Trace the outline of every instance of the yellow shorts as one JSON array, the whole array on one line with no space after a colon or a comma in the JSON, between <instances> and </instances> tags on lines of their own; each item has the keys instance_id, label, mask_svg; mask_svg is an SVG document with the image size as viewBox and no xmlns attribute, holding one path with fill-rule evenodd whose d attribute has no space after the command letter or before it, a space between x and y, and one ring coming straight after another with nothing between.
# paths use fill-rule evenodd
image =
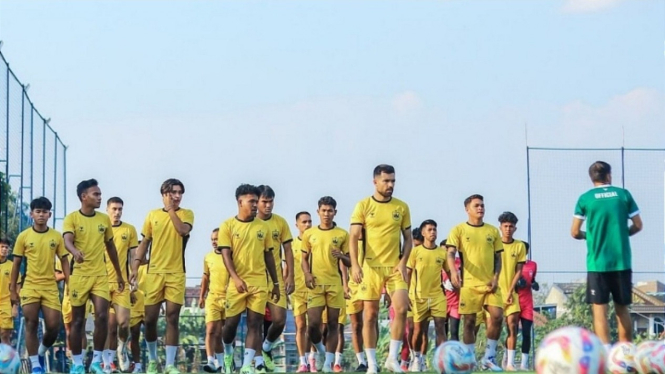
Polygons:
<instances>
[{"instance_id":1,"label":"yellow shorts","mask_svg":"<svg viewBox=\"0 0 665 374\"><path fill-rule=\"evenodd\" d=\"M460 289L459 298L459 305L458 309L460 315L475 314L484 311L485 306L491 306L501 308L503 308L503 300L501 291L498 287L494 294L487 294L487 286L483 285L478 286L471 286L467 287L465 286Z\"/></svg>"},{"instance_id":2,"label":"yellow shorts","mask_svg":"<svg viewBox=\"0 0 665 374\"><path fill-rule=\"evenodd\" d=\"M288 299L286 294L284 281L282 280L280 275L279 283L280 295L279 301L275 303L273 299L269 297L268 303L272 304L284 309L287 309L287 305ZM272 289L272 280L267 286L269 293Z\"/></svg>"},{"instance_id":3,"label":"yellow shorts","mask_svg":"<svg viewBox=\"0 0 665 374\"><path fill-rule=\"evenodd\" d=\"M414 323L425 321L431 318L447 318L447 302L446 297L442 294L441 294L431 298L417 298L413 296L410 298L412 306L413 318Z\"/></svg>"},{"instance_id":4,"label":"yellow shorts","mask_svg":"<svg viewBox=\"0 0 665 374\"><path fill-rule=\"evenodd\" d=\"M185 300L185 296L186 282L184 273L170 274L161 273L157 274L145 273L144 278L145 282L144 287L145 301L145 305L154 305L159 304L166 300L176 304L183 305Z\"/></svg>"},{"instance_id":5,"label":"yellow shorts","mask_svg":"<svg viewBox=\"0 0 665 374\"><path fill-rule=\"evenodd\" d=\"M62 308L63 324L70 324L72 321L72 308L69 297L65 295L62 302ZM92 303L89 299L85 312L84 320L85 318L86 320L92 311L93 307Z\"/></svg>"},{"instance_id":6,"label":"yellow shorts","mask_svg":"<svg viewBox=\"0 0 665 374\"><path fill-rule=\"evenodd\" d=\"M307 302L308 308L325 307L325 306L340 309L344 308L345 305L344 292L342 285L318 285L314 287L314 289L309 289Z\"/></svg>"},{"instance_id":7,"label":"yellow shorts","mask_svg":"<svg viewBox=\"0 0 665 374\"><path fill-rule=\"evenodd\" d=\"M248 286L248 291L244 293L239 293L235 287L228 287L225 308L226 319L227 318L235 316L243 312L248 309L256 313L263 315L265 314L265 310L269 297L269 292L267 287Z\"/></svg>"},{"instance_id":8,"label":"yellow shorts","mask_svg":"<svg viewBox=\"0 0 665 374\"><path fill-rule=\"evenodd\" d=\"M520 313L519 296L517 293L513 293L512 304L506 304L504 298L504 306L503 304L504 312L504 317L517 313ZM502 291L502 295L506 295L506 293Z\"/></svg>"},{"instance_id":9,"label":"yellow shorts","mask_svg":"<svg viewBox=\"0 0 665 374\"><path fill-rule=\"evenodd\" d=\"M145 314L145 310L144 295L142 291L138 290L134 293L135 301L130 310L130 327L138 324L144 321Z\"/></svg>"},{"instance_id":10,"label":"yellow shorts","mask_svg":"<svg viewBox=\"0 0 665 374\"><path fill-rule=\"evenodd\" d=\"M0 309L0 329L5 330L13 330L14 328L14 321L12 315L12 311L11 306L8 310L7 308Z\"/></svg>"},{"instance_id":11,"label":"yellow shorts","mask_svg":"<svg viewBox=\"0 0 665 374\"><path fill-rule=\"evenodd\" d=\"M84 276L72 274L69 279L69 296L72 307L84 306L90 299L92 294L110 301L109 286L108 278L106 275L102 276Z\"/></svg>"},{"instance_id":12,"label":"yellow shorts","mask_svg":"<svg viewBox=\"0 0 665 374\"><path fill-rule=\"evenodd\" d=\"M476 327L477 327L483 324L487 324L487 320L488 316L487 312L484 310L483 311L476 313L476 324L475 322Z\"/></svg>"},{"instance_id":13,"label":"yellow shorts","mask_svg":"<svg viewBox=\"0 0 665 374\"><path fill-rule=\"evenodd\" d=\"M339 310L338 324L342 325L346 325L347 319L346 311L346 307L345 307ZM328 308L324 308L322 315L322 323L327 325L328 321Z\"/></svg>"},{"instance_id":14,"label":"yellow shorts","mask_svg":"<svg viewBox=\"0 0 665 374\"><path fill-rule=\"evenodd\" d=\"M395 290L407 290L408 288L400 273L394 273L394 267L375 267L363 266L363 280L359 287L359 299L371 301L381 299L383 287L385 286L387 292L390 296Z\"/></svg>"},{"instance_id":15,"label":"yellow shorts","mask_svg":"<svg viewBox=\"0 0 665 374\"><path fill-rule=\"evenodd\" d=\"M291 296L291 304L293 309L293 313L294 317L306 314L307 310L307 305L308 291L295 291Z\"/></svg>"},{"instance_id":16,"label":"yellow shorts","mask_svg":"<svg viewBox=\"0 0 665 374\"><path fill-rule=\"evenodd\" d=\"M346 299L346 315L353 315L359 313L363 311L364 307L363 301L359 297L359 289L358 284L350 280L349 283L349 287L350 299Z\"/></svg>"},{"instance_id":17,"label":"yellow shorts","mask_svg":"<svg viewBox=\"0 0 665 374\"><path fill-rule=\"evenodd\" d=\"M50 309L57 310L61 310L61 303L59 297L59 291L55 283L51 289L28 289L24 288L20 290L20 296L21 306L36 303L40 303L42 307L46 307ZM11 309L10 314L11 316Z\"/></svg>"},{"instance_id":18,"label":"yellow shorts","mask_svg":"<svg viewBox=\"0 0 665 374\"><path fill-rule=\"evenodd\" d=\"M128 283L125 283L125 286L122 292L118 290L118 286L119 286L117 282L109 282L109 291L111 300L110 301L111 306L117 305L117 306L128 309L131 309L130 292Z\"/></svg>"},{"instance_id":19,"label":"yellow shorts","mask_svg":"<svg viewBox=\"0 0 665 374\"><path fill-rule=\"evenodd\" d=\"M209 292L206 298L205 303L205 323L220 321L225 320L225 303L226 295L219 293L211 293Z\"/></svg>"}]
</instances>

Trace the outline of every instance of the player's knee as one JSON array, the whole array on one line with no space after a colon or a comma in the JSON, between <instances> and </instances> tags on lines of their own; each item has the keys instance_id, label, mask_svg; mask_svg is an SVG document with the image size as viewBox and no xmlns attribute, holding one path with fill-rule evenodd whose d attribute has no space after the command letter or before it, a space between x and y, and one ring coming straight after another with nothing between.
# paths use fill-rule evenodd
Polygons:
<instances>
[{"instance_id":1,"label":"player's knee","mask_svg":"<svg viewBox=\"0 0 665 374\"><path fill-rule=\"evenodd\" d=\"M368 324L373 326L378 320L378 310L366 310L363 315L363 320L364 318L363 324Z\"/></svg>"},{"instance_id":2,"label":"player's knee","mask_svg":"<svg viewBox=\"0 0 665 374\"><path fill-rule=\"evenodd\" d=\"M166 319L167 323L171 326L178 326L179 320L179 314L180 316L179 310L171 310L166 312Z\"/></svg>"},{"instance_id":3,"label":"player's knee","mask_svg":"<svg viewBox=\"0 0 665 374\"><path fill-rule=\"evenodd\" d=\"M25 322L25 327L26 331L31 332L36 332L38 327L38 320L34 319L27 319L26 317Z\"/></svg>"}]
</instances>

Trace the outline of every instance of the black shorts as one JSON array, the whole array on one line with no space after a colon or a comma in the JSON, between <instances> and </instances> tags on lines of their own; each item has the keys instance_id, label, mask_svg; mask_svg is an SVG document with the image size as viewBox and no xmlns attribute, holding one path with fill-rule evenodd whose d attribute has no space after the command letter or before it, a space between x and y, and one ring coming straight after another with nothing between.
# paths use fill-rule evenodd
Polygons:
<instances>
[{"instance_id":1,"label":"black shorts","mask_svg":"<svg viewBox=\"0 0 665 374\"><path fill-rule=\"evenodd\" d=\"M587 279L586 302L590 304L608 304L610 300L610 294L615 304L622 305L630 305L632 302L632 270L628 270L604 272L588 272Z\"/></svg>"}]
</instances>

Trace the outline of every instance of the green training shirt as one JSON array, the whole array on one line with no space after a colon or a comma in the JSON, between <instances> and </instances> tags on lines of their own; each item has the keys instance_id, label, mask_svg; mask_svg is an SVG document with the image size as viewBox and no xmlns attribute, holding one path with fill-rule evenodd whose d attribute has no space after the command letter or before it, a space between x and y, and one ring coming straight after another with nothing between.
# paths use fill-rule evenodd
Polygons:
<instances>
[{"instance_id":1,"label":"green training shirt","mask_svg":"<svg viewBox=\"0 0 665 374\"><path fill-rule=\"evenodd\" d=\"M637 205L629 191L625 189L609 185L602 185L594 188L581 195L575 208L575 217L586 221L587 263L587 272L599 272L618 271L631 269L631 250L629 238L629 228L627 220L639 214L639 210Z\"/></svg>"}]
</instances>

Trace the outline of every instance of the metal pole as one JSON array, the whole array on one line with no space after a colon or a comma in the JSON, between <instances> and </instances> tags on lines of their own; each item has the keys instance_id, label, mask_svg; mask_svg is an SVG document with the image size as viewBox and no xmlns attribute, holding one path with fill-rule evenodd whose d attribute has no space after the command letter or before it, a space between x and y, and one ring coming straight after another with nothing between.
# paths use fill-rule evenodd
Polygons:
<instances>
[{"instance_id":1,"label":"metal pole","mask_svg":"<svg viewBox=\"0 0 665 374\"><path fill-rule=\"evenodd\" d=\"M53 219L53 226L55 229L56 223L56 216L55 212L57 212L56 205L57 207L57 168L58 154L57 149L58 139L57 134L54 133L54 174L53 197L53 210L54 214L52 215Z\"/></svg>"},{"instance_id":2,"label":"metal pole","mask_svg":"<svg viewBox=\"0 0 665 374\"><path fill-rule=\"evenodd\" d=\"M9 68L7 65L6 82L6 140L5 147L6 145L5 160L5 178L6 184L8 191L2 191L7 197L5 200L5 211L4 234L7 235L8 229L8 223L9 193L10 195L9 186L9 122L9 81L10 75Z\"/></svg>"},{"instance_id":3,"label":"metal pole","mask_svg":"<svg viewBox=\"0 0 665 374\"><path fill-rule=\"evenodd\" d=\"M43 128L42 149L42 196L46 196L45 189L45 175L46 155L45 157L46 149L46 122L47 121L43 120Z\"/></svg>"},{"instance_id":4,"label":"metal pole","mask_svg":"<svg viewBox=\"0 0 665 374\"><path fill-rule=\"evenodd\" d=\"M527 227L527 238L529 245L528 259L531 260L532 258L533 245L531 236L532 232L531 202L531 196L530 173L530 149L527 145L526 150L527 179L527 209L528 214ZM535 329L533 325L531 328L531 356L535 364Z\"/></svg>"},{"instance_id":5,"label":"metal pole","mask_svg":"<svg viewBox=\"0 0 665 374\"><path fill-rule=\"evenodd\" d=\"M18 200L16 208L18 212L18 222L19 232L23 231L23 202L24 170L24 137L25 123L24 119L25 99L26 95L25 86L23 86L22 93L21 118L21 141L20 174L20 187L18 193Z\"/></svg>"},{"instance_id":6,"label":"metal pole","mask_svg":"<svg viewBox=\"0 0 665 374\"><path fill-rule=\"evenodd\" d=\"M622 176L621 180L622 184L622 188L625 188L625 149L622 145L621 152L621 164Z\"/></svg>"},{"instance_id":7,"label":"metal pole","mask_svg":"<svg viewBox=\"0 0 665 374\"><path fill-rule=\"evenodd\" d=\"M63 143L62 145L64 149L63 152L63 187L64 185L63 192L63 213L62 217L65 217L67 213L67 192L66 194L67 188L67 148Z\"/></svg>"},{"instance_id":8,"label":"metal pole","mask_svg":"<svg viewBox=\"0 0 665 374\"><path fill-rule=\"evenodd\" d=\"M31 142L30 149L31 156L30 157L30 177L31 175L30 182L31 180L30 187L30 200L32 201L34 198L34 114L35 110L33 105L31 103L31 120L30 127L31 125L30 142Z\"/></svg>"}]
</instances>

